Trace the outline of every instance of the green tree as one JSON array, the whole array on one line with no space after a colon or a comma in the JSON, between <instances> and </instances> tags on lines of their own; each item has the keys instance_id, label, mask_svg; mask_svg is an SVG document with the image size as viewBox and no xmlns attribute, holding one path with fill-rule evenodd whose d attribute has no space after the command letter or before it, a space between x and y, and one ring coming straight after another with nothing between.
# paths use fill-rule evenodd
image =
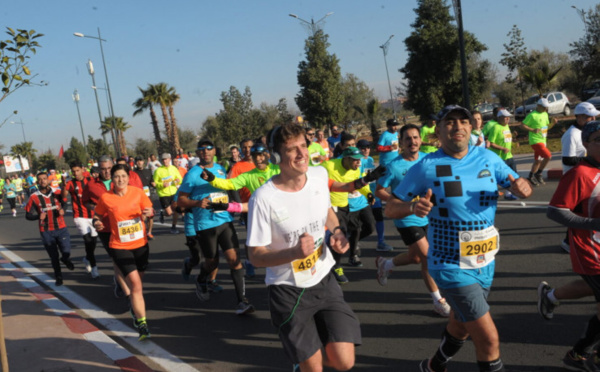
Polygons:
<instances>
[{"instance_id":1,"label":"green tree","mask_svg":"<svg viewBox=\"0 0 600 372\"><path fill-rule=\"evenodd\" d=\"M37 49L42 46L35 40L44 35L33 30L15 29L8 27L6 32L11 38L4 40L0 40L0 75L3 86L1 90L0 103L8 96L20 88L27 85L47 85L44 81L37 83L32 81L38 74L31 75L29 66L30 54L36 54Z\"/></svg>"},{"instance_id":2,"label":"green tree","mask_svg":"<svg viewBox=\"0 0 600 372\"><path fill-rule=\"evenodd\" d=\"M317 29L305 42L305 50L306 60L299 63L298 67L297 80L301 90L296 96L295 101L309 123L314 126L320 128L329 124L338 124L343 117L344 103L341 85L342 77L338 59L335 54L329 54L327 49L330 45L328 41L328 35Z\"/></svg>"},{"instance_id":3,"label":"green tree","mask_svg":"<svg viewBox=\"0 0 600 372\"><path fill-rule=\"evenodd\" d=\"M150 94L151 90L147 89L145 90L139 87L138 88L143 96L137 99L133 104L136 109L133 114L134 117L148 110L150 114L151 120L150 124L152 125L156 148L162 148L163 145L159 126L157 117L153 107L153 102Z\"/></svg>"},{"instance_id":4,"label":"green tree","mask_svg":"<svg viewBox=\"0 0 600 372\"><path fill-rule=\"evenodd\" d=\"M246 87L243 94L235 87L231 86L229 90L221 92L221 101L223 105L223 109L218 112L215 117L218 123L217 132L217 137L225 140L224 144L237 143L242 139L248 137L252 138L260 133L261 128L258 125L258 123L253 122L251 114L253 109L252 94L249 87Z\"/></svg>"},{"instance_id":5,"label":"green tree","mask_svg":"<svg viewBox=\"0 0 600 372\"><path fill-rule=\"evenodd\" d=\"M591 8L586 11L582 9L582 13L585 25L585 31L583 36L577 41L570 43L571 49L569 53L573 59L574 70L577 74L580 84L580 88L589 81L600 77L600 4L596 4L595 8Z\"/></svg>"},{"instance_id":6,"label":"green tree","mask_svg":"<svg viewBox=\"0 0 600 372\"><path fill-rule=\"evenodd\" d=\"M31 167L32 164L32 157L37 151L33 146L33 142L23 142L12 146L10 150L12 156L18 156L21 166L23 164L22 158L27 158Z\"/></svg>"},{"instance_id":7,"label":"green tree","mask_svg":"<svg viewBox=\"0 0 600 372\"><path fill-rule=\"evenodd\" d=\"M92 136L88 136L87 142L88 152L91 158L97 160L100 156L104 155L108 155L113 156L115 155L111 148L109 148L108 144L101 138L95 140Z\"/></svg>"},{"instance_id":8,"label":"green tree","mask_svg":"<svg viewBox=\"0 0 600 372\"><path fill-rule=\"evenodd\" d=\"M69 164L74 161L79 161L85 165L89 159L84 147L83 144L74 137L72 137L70 143L69 147L64 153L65 163Z\"/></svg>"},{"instance_id":9,"label":"green tree","mask_svg":"<svg viewBox=\"0 0 600 372\"><path fill-rule=\"evenodd\" d=\"M557 81L558 75L565 65L558 65L551 60L552 55L547 49L545 53L536 51L532 51L530 59L532 63L524 67L520 68L519 73L521 75L523 82L531 86L540 96L557 85L553 84Z\"/></svg>"},{"instance_id":10,"label":"green tree","mask_svg":"<svg viewBox=\"0 0 600 372\"><path fill-rule=\"evenodd\" d=\"M197 143L199 139L197 133L190 129L184 129L178 128L179 136L178 134L180 146L186 153L189 151L195 152L195 150L197 147Z\"/></svg>"},{"instance_id":11,"label":"green tree","mask_svg":"<svg viewBox=\"0 0 600 372\"><path fill-rule=\"evenodd\" d=\"M347 125L353 122L359 122L365 119L364 111L371 100L375 99L375 95L372 89L363 81L353 74L346 74L343 78L341 84L341 90L343 97L344 106L343 115L341 122Z\"/></svg>"},{"instance_id":12,"label":"green tree","mask_svg":"<svg viewBox=\"0 0 600 372\"><path fill-rule=\"evenodd\" d=\"M48 151L40 155L39 157L34 160L33 169L37 170L38 171L45 170L56 169L57 165L57 161L56 157L52 154L52 152L48 150Z\"/></svg>"},{"instance_id":13,"label":"green tree","mask_svg":"<svg viewBox=\"0 0 600 372\"><path fill-rule=\"evenodd\" d=\"M418 0L418 6L415 10L417 17L412 25L413 29L410 36L404 40L408 54L407 64L400 70L406 81L406 94L407 100L404 106L412 110L424 120L432 113L436 112L446 105L462 101L462 94L460 56L457 27L452 23L453 18L450 14L448 7L443 0ZM468 72L468 83L471 101L476 102L481 100L483 87L490 83L491 76L489 63L481 63L477 66L468 63L487 48L484 44L480 43L473 34L464 31L466 60L471 68Z\"/></svg>"},{"instance_id":14,"label":"green tree","mask_svg":"<svg viewBox=\"0 0 600 372\"><path fill-rule=\"evenodd\" d=\"M147 89L150 101L154 104L160 106L161 111L165 128L166 137L169 144L169 151L174 154L176 150L174 137L176 137L173 132L173 127L169 113L169 106L173 104L174 96L176 93L174 88L163 82L156 84L149 84Z\"/></svg>"},{"instance_id":15,"label":"green tree","mask_svg":"<svg viewBox=\"0 0 600 372\"><path fill-rule=\"evenodd\" d=\"M153 141L141 138L136 139L134 149L133 149L136 156L141 156L147 158L152 154L157 154L157 150L155 141Z\"/></svg>"}]
</instances>

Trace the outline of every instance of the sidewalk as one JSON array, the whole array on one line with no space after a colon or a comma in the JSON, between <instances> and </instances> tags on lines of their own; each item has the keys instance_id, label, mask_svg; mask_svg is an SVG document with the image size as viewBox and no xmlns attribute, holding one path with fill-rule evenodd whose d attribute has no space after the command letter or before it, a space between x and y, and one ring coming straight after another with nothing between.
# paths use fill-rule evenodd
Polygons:
<instances>
[{"instance_id":1,"label":"sidewalk","mask_svg":"<svg viewBox=\"0 0 600 372\"><path fill-rule=\"evenodd\" d=\"M558 180L562 175L562 152L554 152L551 159L543 173L544 178L549 179L553 179ZM533 153L528 154L520 154L514 155L515 162L517 167L517 170L520 176L527 178L531 169L531 166L533 162Z\"/></svg>"},{"instance_id":2,"label":"sidewalk","mask_svg":"<svg viewBox=\"0 0 600 372\"><path fill-rule=\"evenodd\" d=\"M46 290L22 271L0 256L0 282L2 306L2 317L9 367L10 371L76 371L80 372L111 371L134 371L149 372L154 371L99 330L92 324L67 307L50 292Z\"/></svg>"}]
</instances>

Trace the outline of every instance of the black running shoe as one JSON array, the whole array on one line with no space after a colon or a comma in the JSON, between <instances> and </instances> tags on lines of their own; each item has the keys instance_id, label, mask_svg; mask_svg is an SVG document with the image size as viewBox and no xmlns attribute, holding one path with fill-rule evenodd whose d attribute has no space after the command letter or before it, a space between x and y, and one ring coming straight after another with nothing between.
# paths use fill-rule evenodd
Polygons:
<instances>
[{"instance_id":1,"label":"black running shoe","mask_svg":"<svg viewBox=\"0 0 600 372\"><path fill-rule=\"evenodd\" d=\"M74 266L73 262L68 258L64 258L64 256L61 260L70 271L74 270Z\"/></svg>"}]
</instances>

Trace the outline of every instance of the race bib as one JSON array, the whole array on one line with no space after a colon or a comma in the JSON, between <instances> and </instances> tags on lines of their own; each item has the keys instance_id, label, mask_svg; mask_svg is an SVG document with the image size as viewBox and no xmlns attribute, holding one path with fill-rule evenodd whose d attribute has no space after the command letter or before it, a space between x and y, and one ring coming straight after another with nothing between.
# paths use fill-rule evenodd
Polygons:
<instances>
[{"instance_id":1,"label":"race bib","mask_svg":"<svg viewBox=\"0 0 600 372\"><path fill-rule=\"evenodd\" d=\"M317 272L320 265L319 259L323 253L323 244L321 240L321 243L317 249L313 251L311 255L303 259L295 260L291 262L293 272L295 281L297 285L305 282L311 279Z\"/></svg>"},{"instance_id":2,"label":"race bib","mask_svg":"<svg viewBox=\"0 0 600 372\"><path fill-rule=\"evenodd\" d=\"M478 231L459 231L460 255L460 267L464 269L474 269L484 267L494 260L499 248L499 235L494 226L491 226L486 229Z\"/></svg>"},{"instance_id":3,"label":"race bib","mask_svg":"<svg viewBox=\"0 0 600 372\"><path fill-rule=\"evenodd\" d=\"M504 139L504 143L511 143L512 141L512 136L510 130L504 130L503 133Z\"/></svg>"},{"instance_id":4,"label":"race bib","mask_svg":"<svg viewBox=\"0 0 600 372\"><path fill-rule=\"evenodd\" d=\"M143 189L146 195L146 196L150 197L151 196L150 192L150 188L148 186L144 186Z\"/></svg>"},{"instance_id":5,"label":"race bib","mask_svg":"<svg viewBox=\"0 0 600 372\"><path fill-rule=\"evenodd\" d=\"M547 136L548 128L547 126L543 127L542 128L542 134L545 139Z\"/></svg>"},{"instance_id":6,"label":"race bib","mask_svg":"<svg viewBox=\"0 0 600 372\"><path fill-rule=\"evenodd\" d=\"M211 193L209 196L210 201L213 203L227 203L229 202L228 198L228 194L223 192L214 192L216 193ZM215 213L222 213L227 211L212 211Z\"/></svg>"},{"instance_id":7,"label":"race bib","mask_svg":"<svg viewBox=\"0 0 600 372\"><path fill-rule=\"evenodd\" d=\"M144 235L144 231L142 223L140 217L134 219L123 221L119 221L118 224L119 240L123 243L125 243L143 239Z\"/></svg>"},{"instance_id":8,"label":"race bib","mask_svg":"<svg viewBox=\"0 0 600 372\"><path fill-rule=\"evenodd\" d=\"M6 198L12 198L16 197L16 193L14 191L10 190L11 191L8 191L6 196L8 197Z\"/></svg>"},{"instance_id":9,"label":"race bib","mask_svg":"<svg viewBox=\"0 0 600 372\"><path fill-rule=\"evenodd\" d=\"M173 177L171 176L167 176L169 177L164 177L160 180L162 180L164 185L165 182L167 182L167 186L165 187L169 187L173 182Z\"/></svg>"}]
</instances>

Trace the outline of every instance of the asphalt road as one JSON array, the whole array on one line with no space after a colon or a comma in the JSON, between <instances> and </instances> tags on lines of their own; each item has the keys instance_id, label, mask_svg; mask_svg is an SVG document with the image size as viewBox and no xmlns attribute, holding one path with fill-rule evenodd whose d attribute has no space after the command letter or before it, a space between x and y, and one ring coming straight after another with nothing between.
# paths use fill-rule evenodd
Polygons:
<instances>
[{"instance_id":1,"label":"asphalt road","mask_svg":"<svg viewBox=\"0 0 600 372\"><path fill-rule=\"evenodd\" d=\"M577 339L595 308L592 298L567 302L558 307L553 321L545 321L536 313L537 285L543 279L556 286L577 278L571 271L569 257L558 247L566 230L545 218L545 206L556 188L556 180L534 190L534 195L522 205L518 202L500 202L496 222L501 234L501 252L497 255L496 276L489 299L492 314L500 333L502 358L509 370L526 371L562 371L561 360L567 350ZM247 280L247 296L258 310L250 316L238 317L233 313L236 303L228 268L222 261L218 279L225 289L223 293L213 295L209 303L201 303L195 295L193 281L184 282L180 274L182 260L188 253L183 234L170 235L167 226L157 226L151 246L150 267L144 279L146 304L153 341L200 371L289 371L291 367L284 354L269 318L266 290L261 275L265 272L258 269L258 279ZM418 266L409 266L395 270L386 287L379 286L375 279L376 238L372 236L361 243L365 266L361 268L345 268L351 282L343 287L346 298L360 319L364 344L357 349L356 371L416 371L419 361L432 355L437 346L446 320L433 313L430 296L426 292ZM80 259L84 256L83 243L75 229L71 228L75 271L64 273L65 285L109 313L130 324L126 301L115 299L112 292L112 267L102 247L97 249L101 279L93 281L85 273ZM6 204L0 216L0 243L42 271L52 275L50 263L41 243L36 223L25 220L22 208L16 218L12 218ZM476 371L474 348L469 341L449 366L451 371ZM397 248L389 256L406 250L391 222L386 221L387 242ZM237 226L241 242L246 238L244 228ZM72 226L72 216L67 216L68 225Z\"/></svg>"}]
</instances>

